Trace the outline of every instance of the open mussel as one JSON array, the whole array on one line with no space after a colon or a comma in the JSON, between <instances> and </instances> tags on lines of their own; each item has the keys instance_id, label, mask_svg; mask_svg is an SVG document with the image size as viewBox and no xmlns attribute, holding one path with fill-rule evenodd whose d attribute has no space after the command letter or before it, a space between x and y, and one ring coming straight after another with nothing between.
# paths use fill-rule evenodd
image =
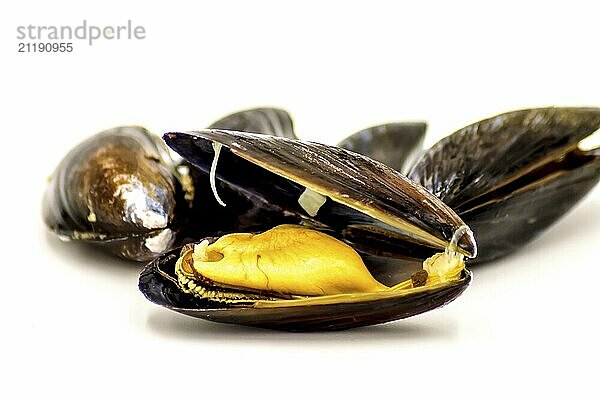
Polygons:
<instances>
[{"instance_id":1,"label":"open mussel","mask_svg":"<svg viewBox=\"0 0 600 399\"><path fill-rule=\"evenodd\" d=\"M443 139L424 152L414 163L409 155L421 152L420 146L414 138L415 133L398 125L396 129L370 128L371 132L380 130L380 135L368 135L367 144L357 147L349 144L366 137L362 131L343 141L340 145L392 164L399 170L407 170L409 178L419 183L449 206L472 228L478 243L479 254L470 264L489 261L512 253L534 238L566 213L595 185L600 177L600 149L585 151L578 148L579 142L600 128L600 108L535 108L501 114L465 127ZM400 149L389 144L393 141L399 143Z\"/></svg>"},{"instance_id":2,"label":"open mussel","mask_svg":"<svg viewBox=\"0 0 600 399\"><path fill-rule=\"evenodd\" d=\"M170 133L163 136L168 145L194 167L207 173L216 198L220 196L216 181L276 208L296 222L280 224L264 221L262 228L253 233L237 233L207 238L161 256L146 266L140 277L139 288L149 300L178 312L215 321L295 331L332 330L375 324L407 317L444 305L459 295L470 283L470 274L465 268L463 256L476 256L476 246L471 232L453 211L421 187L381 163L341 148L277 137L213 129L190 133Z\"/></svg>"},{"instance_id":3,"label":"open mussel","mask_svg":"<svg viewBox=\"0 0 600 399\"><path fill-rule=\"evenodd\" d=\"M211 234L235 230L243 231L255 227L255 216L283 221L279 213L263 211L261 206L242 194L229 191L227 185L219 188L231 205L225 213L204 186L208 176L192 168L184 161L174 159L162 140L145 129L133 126L115 128L97 134L76 146L61 162L51 177L43 203L43 214L46 225L63 239L81 241L94 244L120 257L138 261L150 260L174 246ZM243 130L258 133L294 137L293 124L286 111L272 108L257 108L231 114L213 123L211 127ZM187 220L201 219L202 223L187 224Z\"/></svg>"}]
</instances>

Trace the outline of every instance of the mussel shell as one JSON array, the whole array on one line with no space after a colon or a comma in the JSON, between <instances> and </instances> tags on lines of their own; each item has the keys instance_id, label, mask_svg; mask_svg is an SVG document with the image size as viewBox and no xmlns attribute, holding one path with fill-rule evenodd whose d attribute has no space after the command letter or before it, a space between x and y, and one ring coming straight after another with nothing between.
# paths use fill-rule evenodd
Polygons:
<instances>
[{"instance_id":1,"label":"mussel shell","mask_svg":"<svg viewBox=\"0 0 600 399\"><path fill-rule=\"evenodd\" d=\"M466 221L474 232L480 249L480 254L471 264L483 263L512 253L533 239L566 214L582 198L595 186L600 179L600 156L589 156L582 157L592 159L540 184L521 191L514 191L503 197L489 201L485 205L460 212L461 217Z\"/></svg>"},{"instance_id":2,"label":"mussel shell","mask_svg":"<svg viewBox=\"0 0 600 399\"><path fill-rule=\"evenodd\" d=\"M422 185L456 211L473 230L478 243L479 255L472 263L485 262L511 253L531 240L561 217L581 199L600 179L600 155L597 151L583 152L576 149L577 143L600 128L600 108L538 108L505 113L470 125L441 140L423 154L408 174L410 178ZM535 175L526 175L541 165L547 165Z\"/></svg>"},{"instance_id":3,"label":"mussel shell","mask_svg":"<svg viewBox=\"0 0 600 399\"><path fill-rule=\"evenodd\" d=\"M407 173L412 164L420 154L422 150L422 146L427 126L425 122L402 122L374 126L360 131L350 136L338 143L338 146L364 155L379 161L400 172Z\"/></svg>"},{"instance_id":4,"label":"mussel shell","mask_svg":"<svg viewBox=\"0 0 600 399\"><path fill-rule=\"evenodd\" d=\"M48 227L63 239L92 243L108 252L127 259L141 261L153 259L160 253L174 245L196 240L201 237L235 231L252 231L261 227L264 221L275 223L297 222L297 218L289 221L278 209L274 210L252 196L229 190L229 186L219 183L219 190L231 206L226 209L217 204L209 188L207 174L192 167L184 161L173 161L162 139L139 127L118 127L98 134L81 143L68 153L54 172L46 192L43 205L43 216ZM210 126L294 138L293 122L288 113L283 110L272 108L255 108L227 115ZM126 194L139 203L146 203L150 224L144 222L131 206L127 206L118 190L129 183ZM184 170L191 178L185 181L180 171Z\"/></svg>"},{"instance_id":5,"label":"mussel shell","mask_svg":"<svg viewBox=\"0 0 600 399\"><path fill-rule=\"evenodd\" d=\"M397 297L364 302L272 308L231 307L202 300L181 291L175 282L174 265L179 256L179 250L173 250L149 263L140 274L139 289L151 302L183 314L215 322L237 324L263 328L298 332L319 331L333 331L378 324L409 317L443 306L458 297L467 287L471 280L471 273L466 269L459 280L446 285Z\"/></svg>"},{"instance_id":6,"label":"mussel shell","mask_svg":"<svg viewBox=\"0 0 600 399\"><path fill-rule=\"evenodd\" d=\"M395 227L407 221L428 234L427 242L421 240L420 245L429 245L433 248L444 249L455 231L464 223L453 211L423 189L387 166L371 159L346 150L321 144L270 136L212 129L187 133L168 133L163 136L166 143L187 161L206 173L210 170L214 155L212 141L224 145L216 169L217 178L234 189L259 198L271 207L280 209L283 214L301 218L305 224L331 228L349 239L364 230L391 240L416 239ZM315 216L309 216L297 201L306 187L331 198ZM465 235L458 244L469 256L477 252L471 236Z\"/></svg>"},{"instance_id":7,"label":"mussel shell","mask_svg":"<svg viewBox=\"0 0 600 399\"><path fill-rule=\"evenodd\" d=\"M181 215L187 206L182 189L177 179L166 148L161 140L141 127L117 127L92 136L71 150L58 166L52 176L46 191L43 203L43 218L48 227L58 235L69 240L79 240L96 244L121 257L142 261L152 259L172 245L181 220Z\"/></svg>"}]
</instances>

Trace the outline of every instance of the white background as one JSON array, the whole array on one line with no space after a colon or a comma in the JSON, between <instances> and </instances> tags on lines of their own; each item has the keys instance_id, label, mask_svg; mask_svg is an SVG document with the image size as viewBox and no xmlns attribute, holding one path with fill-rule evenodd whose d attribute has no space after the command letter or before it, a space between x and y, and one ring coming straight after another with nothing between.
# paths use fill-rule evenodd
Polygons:
<instances>
[{"instance_id":1,"label":"white background","mask_svg":"<svg viewBox=\"0 0 600 399\"><path fill-rule=\"evenodd\" d=\"M593 2L427 2L387 5L372 0L362 5L301 2L294 6L278 2L141 2L137 4L106 0L95 3L51 1L2 3L0 17L2 51L0 65L2 206L0 388L1 397L99 397L114 395L136 397L355 397L513 397L554 394L572 397L596 396L600 330L597 323L600 192L597 187L577 208L525 249L503 260L477 268L472 286L451 305L420 316L381 326L337 333L291 334L213 324L172 313L147 302L136 288L139 265L126 263L79 246L62 243L46 232L39 215L46 178L69 148L94 133L118 125L141 124L155 132L201 128L229 112L268 104L291 111L301 138L334 143L346 135L370 125L397 120L427 120L430 124L427 145L463 126L493 114L524 107L554 105L600 105L600 68L599 11ZM145 41L77 42L71 54L17 54L17 25L79 25L84 18L94 25L120 25L129 19L147 29Z\"/></svg>"}]
</instances>

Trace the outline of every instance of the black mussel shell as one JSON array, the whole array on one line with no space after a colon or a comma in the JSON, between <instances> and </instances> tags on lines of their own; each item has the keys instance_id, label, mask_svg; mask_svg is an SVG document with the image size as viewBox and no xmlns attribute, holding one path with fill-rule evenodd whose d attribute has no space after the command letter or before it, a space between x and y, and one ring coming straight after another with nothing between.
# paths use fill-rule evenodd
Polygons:
<instances>
[{"instance_id":1,"label":"black mussel shell","mask_svg":"<svg viewBox=\"0 0 600 399\"><path fill-rule=\"evenodd\" d=\"M179 256L179 250L174 250L150 262L141 273L139 280L139 288L148 300L171 310L194 317L216 322L246 325L256 327L298 332L321 331L333 331L378 324L409 317L443 306L458 297L469 286L471 279L471 273L465 269L460 279L442 286L391 298L381 299L371 301L273 308L255 308L251 306L229 306L199 299L180 290L176 282L174 266Z\"/></svg>"},{"instance_id":2,"label":"black mussel shell","mask_svg":"<svg viewBox=\"0 0 600 399\"><path fill-rule=\"evenodd\" d=\"M505 113L470 125L441 140L423 154L407 176L422 185L456 211L473 230L478 243L479 255L472 263L488 261L511 253L524 245L565 214L597 183L600 177L600 150L584 151L577 148L579 142L600 128L600 108L538 108Z\"/></svg>"},{"instance_id":3,"label":"black mussel shell","mask_svg":"<svg viewBox=\"0 0 600 399\"><path fill-rule=\"evenodd\" d=\"M216 178L231 189L252 197L284 215L299 219L302 224L329 229L354 245L359 243L368 247L372 241L377 249L381 243L396 242L402 247L399 255L408 255L405 251L406 243L437 249L446 248L455 231L465 223L449 208L418 185L381 163L347 150L321 144L270 136L212 129L189 133L167 133L163 137L167 144L188 162L208 175L214 158L213 142L223 145L216 167ZM311 215L299 204L299 198L307 188L328 198L315 215ZM472 237L466 234L458 244L467 256L476 255L476 247ZM263 230L274 226L265 224Z\"/></svg>"},{"instance_id":4,"label":"black mussel shell","mask_svg":"<svg viewBox=\"0 0 600 399\"><path fill-rule=\"evenodd\" d=\"M116 127L95 135L76 146L61 162L51 177L43 202L43 218L48 227L62 238L69 240L79 240L99 245L112 253L124 258L142 261L154 258L173 245L182 213L187 206L182 188L177 179L167 149L159 138L151 134L142 127Z\"/></svg>"},{"instance_id":5,"label":"black mussel shell","mask_svg":"<svg viewBox=\"0 0 600 399\"><path fill-rule=\"evenodd\" d=\"M367 156L371 158L379 161L402 173L406 173L412 164L421 153L427 125L423 122L403 122L399 123L392 123L375 126L362 130L350 136L339 143L338 146Z\"/></svg>"}]
</instances>

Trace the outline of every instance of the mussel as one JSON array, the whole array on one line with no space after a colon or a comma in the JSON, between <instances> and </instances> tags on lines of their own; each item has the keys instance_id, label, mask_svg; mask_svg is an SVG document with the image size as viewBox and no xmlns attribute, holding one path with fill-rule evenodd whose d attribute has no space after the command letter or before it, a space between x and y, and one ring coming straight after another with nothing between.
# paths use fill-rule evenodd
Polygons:
<instances>
[{"instance_id":1,"label":"mussel","mask_svg":"<svg viewBox=\"0 0 600 399\"><path fill-rule=\"evenodd\" d=\"M123 257L138 260L150 260L172 246L179 225L178 220L187 206L185 199L185 191L179 181L174 165L162 140L141 127L131 126L108 130L91 137L74 148L61 162L52 176L44 198L43 216L47 226L65 240L79 240L95 244Z\"/></svg>"},{"instance_id":2,"label":"mussel","mask_svg":"<svg viewBox=\"0 0 600 399\"><path fill-rule=\"evenodd\" d=\"M208 320L295 331L334 330L380 323L410 316L444 305L458 296L469 284L471 277L462 258L476 256L476 245L471 232L453 211L421 187L382 163L341 148L285 138L214 129L190 133L169 133L164 136L166 143L195 168L208 174L217 198L219 194L215 181L280 209L282 213L296 219L294 224L276 224L264 219L262 229L252 233L237 233L207 238L161 256L145 267L140 277L139 288L149 300L173 310Z\"/></svg>"},{"instance_id":3,"label":"mussel","mask_svg":"<svg viewBox=\"0 0 600 399\"><path fill-rule=\"evenodd\" d=\"M187 163L173 157L160 137L152 134L142 127L131 126L114 128L97 134L81 143L68 153L52 174L43 202L43 215L46 225L63 240L75 240L94 244L120 257L138 261L150 260L173 247L206 235L235 230L243 231L254 226L255 216L272 218L285 222L280 213L264 210L249 198L236 192L229 192L226 187L219 187L228 201L236 205L238 212L224 211L209 195L204 195L206 176L190 167ZM294 138L293 123L285 111L272 108L256 108L229 115L213 123L211 127L241 130ZM204 221L202 225L186 223L197 217Z\"/></svg>"},{"instance_id":4,"label":"mussel","mask_svg":"<svg viewBox=\"0 0 600 399\"><path fill-rule=\"evenodd\" d=\"M577 147L579 142L600 128L600 108L558 108L553 107L521 110L498 115L463 128L436 143L413 163L406 154L422 153L417 133L398 124L376 135L369 135L367 143L358 148L352 143L365 139L365 132L359 132L339 144L386 162L393 159L393 167L408 171L407 176L424 187L449 206L472 228L478 243L479 254L470 264L486 262L512 253L533 239L572 208L600 180L600 148L583 151ZM389 144L393 139L404 147L399 151ZM371 131L382 130L375 126Z\"/></svg>"}]
</instances>

